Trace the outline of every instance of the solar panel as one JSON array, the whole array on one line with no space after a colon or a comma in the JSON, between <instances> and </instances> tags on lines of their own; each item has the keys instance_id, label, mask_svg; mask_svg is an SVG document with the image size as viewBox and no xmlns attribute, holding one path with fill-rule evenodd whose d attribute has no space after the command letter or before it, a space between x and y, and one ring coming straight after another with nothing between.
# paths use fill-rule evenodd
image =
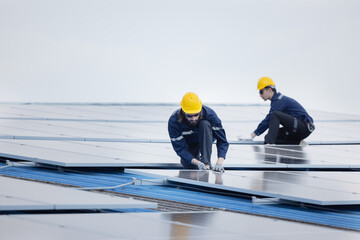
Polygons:
<instances>
[{"instance_id":1,"label":"solar panel","mask_svg":"<svg viewBox=\"0 0 360 240\"><path fill-rule=\"evenodd\" d=\"M241 238L248 239L275 239L279 240L296 239L325 239L329 240L336 239L348 239L346 240L358 239L358 233L354 232L301 223L261 217L257 216L227 212L188 212L186 213L109 213L87 214L25 215L0 215L0 228L2 231L2 237L9 240L18 239L22 239L26 236L38 239L114 239L164 239L237 239Z\"/></svg>"},{"instance_id":2,"label":"solar panel","mask_svg":"<svg viewBox=\"0 0 360 240\"><path fill-rule=\"evenodd\" d=\"M8 141L0 141L0 156L7 158L13 158L40 163L68 167L136 167L140 166L165 167L176 167L180 166L179 160L173 151L170 145L129 143L97 143L93 142L87 143L80 142L48 141L26 141L10 140Z\"/></svg>"},{"instance_id":3,"label":"solar panel","mask_svg":"<svg viewBox=\"0 0 360 240\"><path fill-rule=\"evenodd\" d=\"M0 140L0 156L7 158L15 158L24 160L61 166L81 167L85 166L94 167L180 167L179 159L171 147L167 131L167 121L171 113L179 107L177 105L145 104L132 105L68 104L0 104ZM321 147L309 146L305 148L296 146L289 147L283 146L269 147L261 145L257 146L247 146L252 144L235 140L239 134L248 134L268 112L268 106L260 105L214 105L213 107L221 118L231 144L225 164L226 168L259 168L268 169L307 168L318 169L322 168L351 169L359 168L360 162L358 151L359 145L322 147L324 141L334 141L339 144L360 143L360 116L344 115L316 112L314 118L320 118L316 123L317 129L309 138L309 142L317 140ZM216 161L215 153L212 162Z\"/></svg>"},{"instance_id":4,"label":"solar panel","mask_svg":"<svg viewBox=\"0 0 360 240\"><path fill-rule=\"evenodd\" d=\"M132 170L126 169L126 173L133 173L165 179L172 182L185 183L200 186L243 193L281 200L286 200L319 205L351 205L360 204L360 173L356 172L312 172L270 171L228 171L222 174L211 171L183 170Z\"/></svg>"},{"instance_id":5,"label":"solar panel","mask_svg":"<svg viewBox=\"0 0 360 240\"><path fill-rule=\"evenodd\" d=\"M179 158L174 151L169 143L157 144L129 142L96 142L52 141L0 140L0 156L7 158L12 158L35 162L61 166L81 167L85 166L94 167L106 166L121 167L129 167L133 166L142 167L150 166L169 167L180 167ZM228 152L224 165L227 169L236 168L263 168L268 169L281 168L285 169L290 168L309 168L313 169L322 168L331 168L348 170L360 168L360 145L328 146L272 146L262 145L258 146L242 145L231 145ZM216 163L216 149L214 144L213 151L212 162Z\"/></svg>"},{"instance_id":6,"label":"solar panel","mask_svg":"<svg viewBox=\"0 0 360 240\"><path fill-rule=\"evenodd\" d=\"M299 168L309 168L313 169L320 168L356 169L360 168L360 145L345 145L337 146L333 145L329 146L326 145L312 146L276 145L277 146L265 145L254 146L240 145L231 145L228 152L227 159L223 165L229 168L243 167L264 168Z\"/></svg>"},{"instance_id":7,"label":"solar panel","mask_svg":"<svg viewBox=\"0 0 360 240\"><path fill-rule=\"evenodd\" d=\"M0 157L12 158L40 163L48 164L67 167L82 167L86 166L91 167L180 167L180 160L169 143L158 144L129 142L114 142L44 141L34 140L30 141L24 140L0 140ZM360 168L360 145L328 146L273 146L261 145L257 146L245 145L231 145L228 152L224 165L227 169L236 168L244 168L281 169L294 168L300 169L304 168L315 169L328 168L348 170ZM213 164L216 162L216 146L214 145L212 160Z\"/></svg>"},{"instance_id":8,"label":"solar panel","mask_svg":"<svg viewBox=\"0 0 360 240\"><path fill-rule=\"evenodd\" d=\"M70 137L93 138L116 138L127 139L131 138L140 139L169 140L167 129L167 122L172 112L179 107L175 105L81 105L31 105L11 104L13 105L0 104L0 125L2 136L43 136L58 137L65 136ZM314 111L313 116L315 120L316 130L307 140L310 141L354 141L360 144L360 116L339 114L333 114ZM228 141L237 141L238 135L247 135L256 128L259 122L264 118L268 111L268 107L256 105L242 106L221 106L214 105L213 107L221 118L228 137ZM263 141L264 134L256 138L257 141Z\"/></svg>"},{"instance_id":9,"label":"solar panel","mask_svg":"<svg viewBox=\"0 0 360 240\"><path fill-rule=\"evenodd\" d=\"M112 105L90 104L0 104L0 109L1 119L24 119L56 120L95 121L122 120L143 121L167 121L173 111L179 108L179 106L162 104L123 104L125 105L117 104Z\"/></svg>"},{"instance_id":10,"label":"solar panel","mask_svg":"<svg viewBox=\"0 0 360 240\"><path fill-rule=\"evenodd\" d=\"M81 209L93 209L132 208L156 208L158 204L131 199L116 197L108 195L91 192L69 188L61 187L47 184L22 180L0 176L0 211L11 211L15 210L19 211L26 210L58 210Z\"/></svg>"},{"instance_id":11,"label":"solar panel","mask_svg":"<svg viewBox=\"0 0 360 240\"><path fill-rule=\"evenodd\" d=\"M166 140L169 142L167 130L167 123L137 122L115 122L111 123L97 122L62 121L20 120L19 119L13 120L8 120L0 119L1 135L14 137L19 136L38 137L42 137L46 136L51 137L66 137L89 138L111 138L132 139L161 139Z\"/></svg>"},{"instance_id":12,"label":"solar panel","mask_svg":"<svg viewBox=\"0 0 360 240\"><path fill-rule=\"evenodd\" d=\"M326 142L334 141L338 142L349 141L360 142L360 121L346 122L341 121L335 122L317 121L319 122L315 122L316 128L314 132L305 140L308 142L317 142L321 141ZM229 140L237 140L238 136L249 136L250 133L255 130L258 125L262 119L257 120L259 121L249 122L228 122L224 121L223 125L226 131L227 136ZM265 132L261 135L253 139L256 141L264 141Z\"/></svg>"}]
</instances>

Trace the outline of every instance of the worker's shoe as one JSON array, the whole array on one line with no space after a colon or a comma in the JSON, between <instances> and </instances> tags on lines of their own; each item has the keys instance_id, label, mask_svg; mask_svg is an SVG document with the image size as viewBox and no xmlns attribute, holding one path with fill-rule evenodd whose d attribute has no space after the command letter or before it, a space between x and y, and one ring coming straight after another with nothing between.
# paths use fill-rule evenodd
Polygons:
<instances>
[{"instance_id":1,"label":"worker's shoe","mask_svg":"<svg viewBox=\"0 0 360 240\"><path fill-rule=\"evenodd\" d=\"M271 146L275 146L277 144L266 143L263 145Z\"/></svg>"}]
</instances>

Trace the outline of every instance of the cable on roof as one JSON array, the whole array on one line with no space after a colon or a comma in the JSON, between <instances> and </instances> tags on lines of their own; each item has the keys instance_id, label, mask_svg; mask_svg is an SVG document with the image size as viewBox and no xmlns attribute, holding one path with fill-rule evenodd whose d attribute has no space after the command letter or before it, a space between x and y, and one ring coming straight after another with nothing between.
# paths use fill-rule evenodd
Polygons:
<instances>
[{"instance_id":1,"label":"cable on roof","mask_svg":"<svg viewBox=\"0 0 360 240\"><path fill-rule=\"evenodd\" d=\"M84 190L100 190L113 189L120 188L125 186L132 185L135 183L136 178L131 178L134 179L130 182L123 184L113 186L103 187L91 187L77 188L75 189Z\"/></svg>"}]
</instances>

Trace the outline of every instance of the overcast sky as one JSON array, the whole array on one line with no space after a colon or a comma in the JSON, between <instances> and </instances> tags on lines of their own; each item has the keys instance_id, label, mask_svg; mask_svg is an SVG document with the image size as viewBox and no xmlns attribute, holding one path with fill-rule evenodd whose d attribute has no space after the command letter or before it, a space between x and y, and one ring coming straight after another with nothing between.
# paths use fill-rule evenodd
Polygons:
<instances>
[{"instance_id":1,"label":"overcast sky","mask_svg":"<svg viewBox=\"0 0 360 240\"><path fill-rule=\"evenodd\" d=\"M205 103L263 103L256 88L258 79L264 75L273 78L280 92L297 100L307 109L360 114L360 105L357 98L360 92L360 0L354 0L200 0L0 0L0 102L168 102L177 103L187 91L195 91Z\"/></svg>"}]
</instances>

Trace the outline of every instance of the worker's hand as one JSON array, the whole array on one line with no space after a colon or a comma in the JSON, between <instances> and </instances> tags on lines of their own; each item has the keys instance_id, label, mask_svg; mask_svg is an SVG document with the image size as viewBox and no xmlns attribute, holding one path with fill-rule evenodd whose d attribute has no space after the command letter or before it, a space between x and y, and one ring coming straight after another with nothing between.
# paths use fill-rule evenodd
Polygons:
<instances>
[{"instance_id":1,"label":"worker's hand","mask_svg":"<svg viewBox=\"0 0 360 240\"><path fill-rule=\"evenodd\" d=\"M209 169L209 165L207 165L207 166L202 162L198 160L195 158L193 158L191 162L193 164L197 166L199 170L207 170ZM208 168L206 167L208 166Z\"/></svg>"},{"instance_id":2,"label":"worker's hand","mask_svg":"<svg viewBox=\"0 0 360 240\"><path fill-rule=\"evenodd\" d=\"M213 168L214 171L219 172L225 172L225 171L223 167L223 163L225 159L223 157L219 157L217 161L215 166Z\"/></svg>"},{"instance_id":3,"label":"worker's hand","mask_svg":"<svg viewBox=\"0 0 360 240\"><path fill-rule=\"evenodd\" d=\"M216 164L214 168L213 169L214 171L219 172L225 172L224 168L222 164Z\"/></svg>"},{"instance_id":4,"label":"worker's hand","mask_svg":"<svg viewBox=\"0 0 360 240\"><path fill-rule=\"evenodd\" d=\"M200 162L199 162L197 166L199 170L202 170L206 171L207 169L204 163Z\"/></svg>"}]
</instances>

